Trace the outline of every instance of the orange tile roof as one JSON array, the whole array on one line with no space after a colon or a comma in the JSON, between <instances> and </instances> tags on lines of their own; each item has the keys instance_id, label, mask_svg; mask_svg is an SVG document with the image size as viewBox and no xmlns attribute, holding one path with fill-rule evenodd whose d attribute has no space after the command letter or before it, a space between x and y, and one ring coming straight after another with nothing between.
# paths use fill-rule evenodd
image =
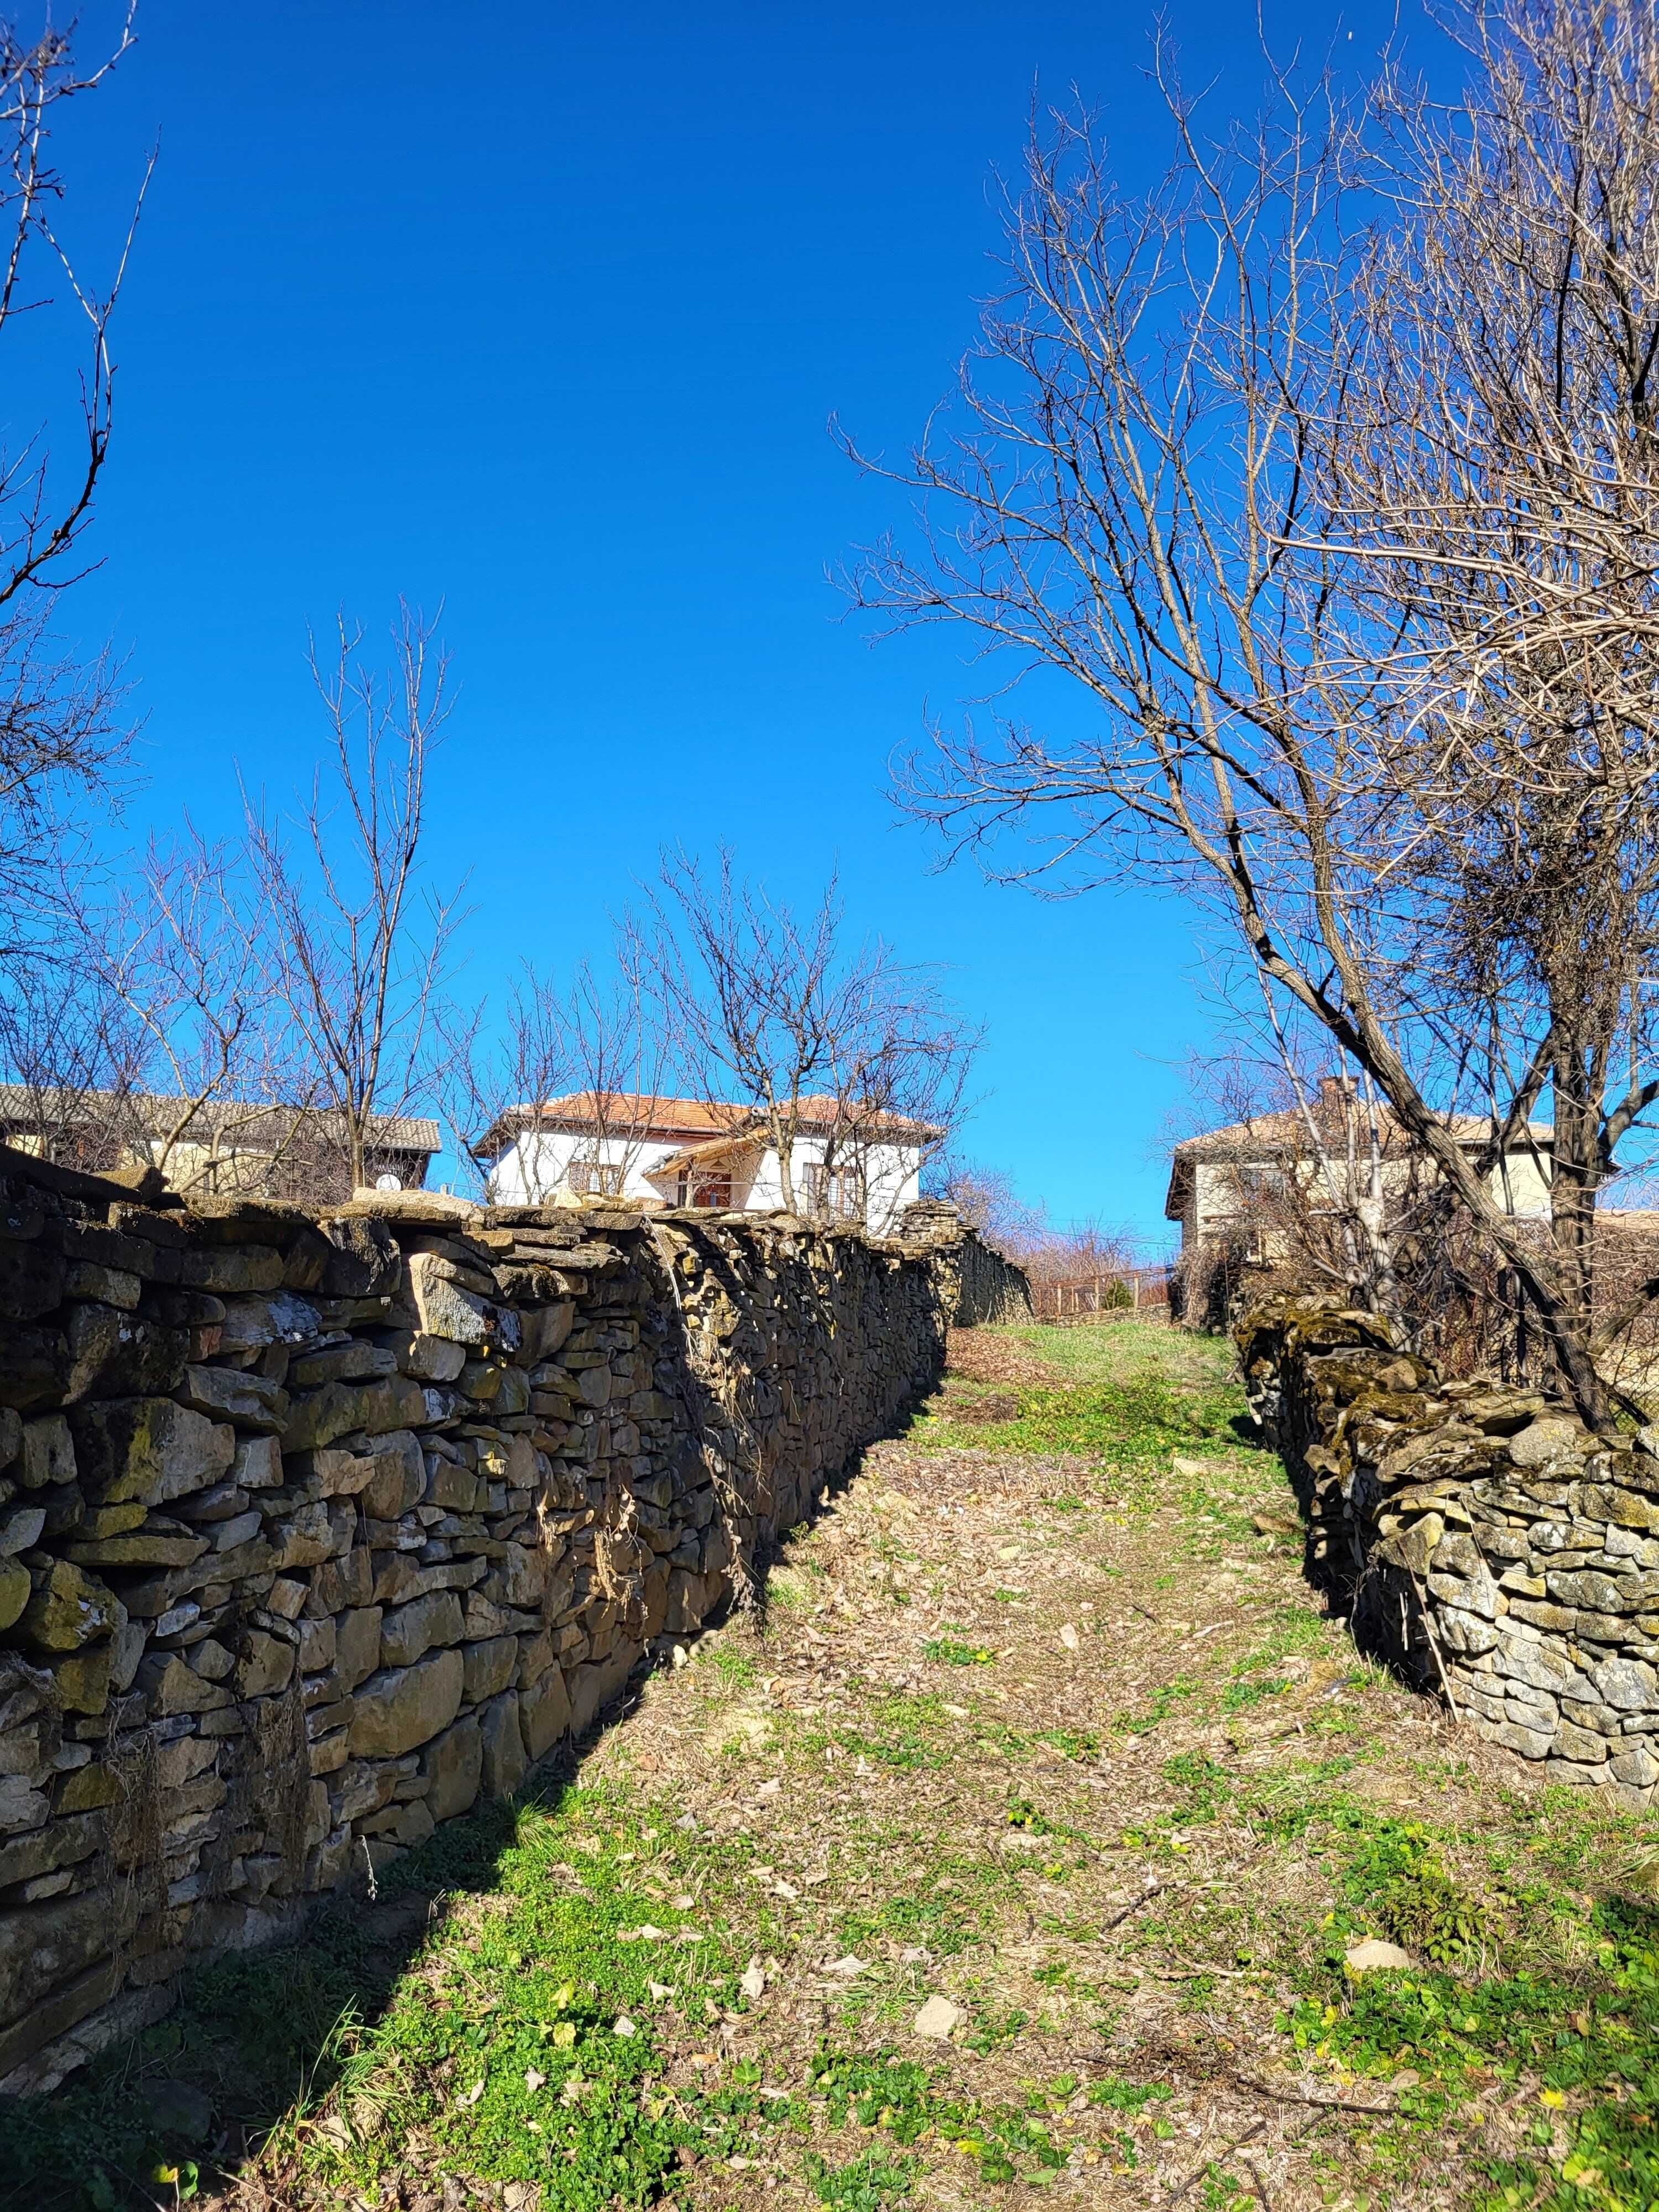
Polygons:
<instances>
[{"instance_id":1,"label":"orange tile roof","mask_svg":"<svg viewBox=\"0 0 1659 2212\"><path fill-rule=\"evenodd\" d=\"M678 1143L736 1135L757 1125L763 1118L755 1107L735 1103L587 1091L547 1099L536 1105L526 1102L508 1109L474 1146L475 1155L483 1158L501 1152L518 1134L538 1125L590 1129L600 1123L635 1140L649 1139ZM848 1109L831 1097L804 1096L799 1104L799 1124L805 1130L832 1126ZM939 1133L927 1125L878 1111L868 1124L901 1139L907 1135L929 1139Z\"/></svg>"}]
</instances>

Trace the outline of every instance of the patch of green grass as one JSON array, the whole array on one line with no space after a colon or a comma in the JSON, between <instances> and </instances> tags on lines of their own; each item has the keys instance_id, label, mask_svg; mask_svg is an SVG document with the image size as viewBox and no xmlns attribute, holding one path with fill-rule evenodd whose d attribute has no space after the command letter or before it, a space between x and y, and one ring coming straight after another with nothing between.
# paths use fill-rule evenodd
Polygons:
<instances>
[{"instance_id":1,"label":"patch of green grass","mask_svg":"<svg viewBox=\"0 0 1659 2212\"><path fill-rule=\"evenodd\" d=\"M1298 1993L1277 2025L1302 2058L1352 2076L1418 2076L1395 2094L1395 2118L1374 2136L1370 2153L1381 2170L1421 2155L1468 2105L1536 2083L1529 2154L1502 2157L1469 2151L1480 2212L1638 2212L1659 2197L1659 1905L1619 1894L1594 1898L1530 1874L1500 1828L1480 1849L1487 1874L1481 1895L1472 1894L1450 1866L1449 1841L1422 1822L1396 1820L1304 1785L1308 1816L1298 1826L1302 1846L1331 1868L1338 1901L1309 1960L1292 1969ZM1407 1970L1345 1972L1345 1950L1369 1934L1386 1935L1422 1962ZM1564 1834L1534 1838L1538 1858L1573 1858L1581 1881L1587 1835L1570 1819ZM1510 1830L1550 1816L1531 1808Z\"/></svg>"},{"instance_id":2,"label":"patch of green grass","mask_svg":"<svg viewBox=\"0 0 1659 2212\"><path fill-rule=\"evenodd\" d=\"M1000 1402L1011 1399L1016 1410L1003 1419L952 1420L948 1401L923 1413L912 1428L912 1438L922 1446L971 1444L994 1451L1077 1456L1102 1468L1129 1473L1167 1469L1169 1455L1206 1444L1236 1448L1245 1401L1231 1374L1231 1352L1198 1340L1177 1346L1166 1329L1121 1324L1092 1329L1010 1332L1015 1341L1029 1346L1066 1376L1058 1384L1024 1384L986 1394ZM1091 1501L1074 1491L1045 1500L1051 1510L1079 1511Z\"/></svg>"},{"instance_id":3,"label":"patch of green grass","mask_svg":"<svg viewBox=\"0 0 1659 2212\"><path fill-rule=\"evenodd\" d=\"M725 1685L733 1687L748 1687L758 1680L759 1668L753 1656L732 1644L719 1642L713 1650L710 1662L715 1673Z\"/></svg>"},{"instance_id":4,"label":"patch of green grass","mask_svg":"<svg viewBox=\"0 0 1659 2212\"><path fill-rule=\"evenodd\" d=\"M943 1698L938 1694L899 1692L866 1698L856 1719L829 1728L820 1727L801 1730L799 1740L810 1753L832 1744L848 1753L889 1767L912 1771L941 1767L948 1762L952 1717L945 1712Z\"/></svg>"},{"instance_id":5,"label":"patch of green grass","mask_svg":"<svg viewBox=\"0 0 1659 2212\"><path fill-rule=\"evenodd\" d=\"M1098 1757L1103 1747L1103 1738L1099 1731L1058 1727L1035 1731L1030 1741L1046 1745L1061 1753L1066 1759L1075 1761L1091 1760Z\"/></svg>"},{"instance_id":6,"label":"patch of green grass","mask_svg":"<svg viewBox=\"0 0 1659 2212\"><path fill-rule=\"evenodd\" d=\"M1249 1675L1229 1683L1222 1692L1220 1702L1222 1711L1231 1714L1244 1711L1271 1697L1281 1694L1290 1688L1290 1683L1283 1678L1267 1675Z\"/></svg>"},{"instance_id":7,"label":"patch of green grass","mask_svg":"<svg viewBox=\"0 0 1659 2212\"><path fill-rule=\"evenodd\" d=\"M888 2051L852 2053L822 2050L809 2069L809 2089L823 2100L829 2125L881 2130L902 2148L933 2139L973 2160L984 2181L999 2183L1044 2176L1065 2166L1067 2152L1054 2138L1045 2098L1029 2099L1025 2106L944 2094L925 2066ZM825 2203L860 2203L857 2197L820 2197ZM1008 2032L1014 2034L1026 2023L1022 2014ZM827 2176L830 2171L820 2156L816 2166Z\"/></svg>"},{"instance_id":8,"label":"patch of green grass","mask_svg":"<svg viewBox=\"0 0 1659 2212\"><path fill-rule=\"evenodd\" d=\"M951 1635L927 1639L923 1645L923 1655L929 1661L958 1667L988 1665L994 1662L996 1654L987 1646L969 1644Z\"/></svg>"},{"instance_id":9,"label":"patch of green grass","mask_svg":"<svg viewBox=\"0 0 1659 2212\"><path fill-rule=\"evenodd\" d=\"M690 1880L687 1838L641 1826L641 1808L605 1790L572 1790L550 1811L526 1808L497 1868L495 1888L477 1906L441 1926L377 2023L348 2033L337 2101L346 2140L313 2136L306 2156L319 2181L337 2189L370 2189L398 2164L411 2135L430 2143L448 2168L489 2179L544 2183L572 2212L651 2203L679 2171L678 2149L742 2140L738 2122L701 2100L654 2095L650 2085L661 2070L657 2023L669 2014L697 2021L738 2002L735 1969L715 1925L664 1907L651 1893ZM640 1934L653 1915L667 1923L663 1941Z\"/></svg>"},{"instance_id":10,"label":"patch of green grass","mask_svg":"<svg viewBox=\"0 0 1659 2212\"><path fill-rule=\"evenodd\" d=\"M1090 2105L1129 2113L1140 2113L1150 2102L1168 2100L1173 2094L1169 2085L1133 2083L1109 2074L1091 2085L1087 2098Z\"/></svg>"}]
</instances>

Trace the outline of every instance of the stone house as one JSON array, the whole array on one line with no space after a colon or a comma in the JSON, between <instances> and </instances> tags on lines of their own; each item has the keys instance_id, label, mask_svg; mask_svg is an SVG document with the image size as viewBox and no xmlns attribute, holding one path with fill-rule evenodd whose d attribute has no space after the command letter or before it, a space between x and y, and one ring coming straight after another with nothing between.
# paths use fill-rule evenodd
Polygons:
<instances>
[{"instance_id":1,"label":"stone house","mask_svg":"<svg viewBox=\"0 0 1659 2212\"><path fill-rule=\"evenodd\" d=\"M691 1206L736 1212L773 1212L783 1207L781 1167L762 1114L744 1104L613 1092L581 1092L507 1109L479 1139L473 1152L487 1170L489 1200L502 1205L538 1204L588 1194L623 1198L646 1206ZM894 1232L905 1209L920 1197L920 1169L941 1133L929 1126L884 1113L858 1114L830 1098L805 1099L791 1162L796 1208L812 1218L847 1220L879 1235Z\"/></svg>"},{"instance_id":2,"label":"stone house","mask_svg":"<svg viewBox=\"0 0 1659 2212\"><path fill-rule=\"evenodd\" d=\"M1377 1203L1370 1195L1375 1156L1383 1209L1403 1199L1421 1169L1386 1107L1372 1111L1337 1079L1326 1078L1309 1109L1324 1144L1325 1163L1320 1161L1305 1115L1299 1109L1267 1114L1196 1135L1173 1147L1164 1218L1181 1225L1181 1259L1189 1266L1206 1250L1231 1249L1239 1257L1269 1266L1287 1256L1290 1240L1273 1218L1294 1206L1316 1211L1331 1202L1329 1173L1338 1177L1338 1196L1352 1174L1361 1208ZM1549 1218L1552 1133L1548 1125L1533 1121L1490 1172L1491 1189L1505 1212L1517 1219ZM1447 1121L1471 1157L1486 1146L1492 1129L1485 1117L1452 1115Z\"/></svg>"}]
</instances>

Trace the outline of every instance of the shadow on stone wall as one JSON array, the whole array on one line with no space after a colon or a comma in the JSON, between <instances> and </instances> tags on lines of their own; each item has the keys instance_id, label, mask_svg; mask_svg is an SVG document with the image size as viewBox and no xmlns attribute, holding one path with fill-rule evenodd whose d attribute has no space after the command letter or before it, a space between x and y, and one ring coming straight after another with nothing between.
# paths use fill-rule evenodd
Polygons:
<instances>
[{"instance_id":1,"label":"shadow on stone wall","mask_svg":"<svg viewBox=\"0 0 1659 2212\"><path fill-rule=\"evenodd\" d=\"M372 1893L358 1881L315 1907L295 1937L185 1969L173 1984L167 2015L110 2045L50 2095L0 2098L0 2212L129 2212L167 2200L157 2169L195 2170L201 2193L233 2185L246 2162L325 2103L351 2060L350 2031L376 2027L434 1931L459 1901L496 1890L525 1811L556 1815L580 1786L584 1763L638 1702L653 1668L641 1657L618 1697L601 1710L580 1738L566 1738L530 1772L515 1796L482 1802L393 1862ZM732 1580L684 1645L750 1608L764 1633L769 1569L786 1563L791 1542L859 1477L863 1451L825 1479L791 1525L766 1517L753 1524L747 1576ZM279 2172L268 2193L248 2199L258 2212L276 2212L286 2203ZM896 1411L884 1433L902 1435L921 1399Z\"/></svg>"}]
</instances>

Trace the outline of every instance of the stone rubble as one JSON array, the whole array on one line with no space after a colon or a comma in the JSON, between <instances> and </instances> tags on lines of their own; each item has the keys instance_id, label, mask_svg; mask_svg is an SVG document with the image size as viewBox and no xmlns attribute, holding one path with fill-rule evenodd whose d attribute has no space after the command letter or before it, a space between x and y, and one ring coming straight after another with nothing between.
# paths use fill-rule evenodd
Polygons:
<instances>
[{"instance_id":1,"label":"stone rubble","mask_svg":"<svg viewBox=\"0 0 1659 2212\"><path fill-rule=\"evenodd\" d=\"M252 1200L143 1205L117 1183L49 1168L0 1147L0 2094L48 2090L93 2051L160 2015L185 1965L295 1932L319 1893L363 1883L480 1798L513 1794L532 1764L590 1724L645 1657L697 1629L739 1591L765 1539L805 1518L834 1476L939 1380L947 1326L1029 1310L1023 1278L936 1205L916 1206L895 1242L780 1216L637 1212L617 1205L486 1210L421 1192L363 1199L325 1214Z\"/></svg>"}]
</instances>

